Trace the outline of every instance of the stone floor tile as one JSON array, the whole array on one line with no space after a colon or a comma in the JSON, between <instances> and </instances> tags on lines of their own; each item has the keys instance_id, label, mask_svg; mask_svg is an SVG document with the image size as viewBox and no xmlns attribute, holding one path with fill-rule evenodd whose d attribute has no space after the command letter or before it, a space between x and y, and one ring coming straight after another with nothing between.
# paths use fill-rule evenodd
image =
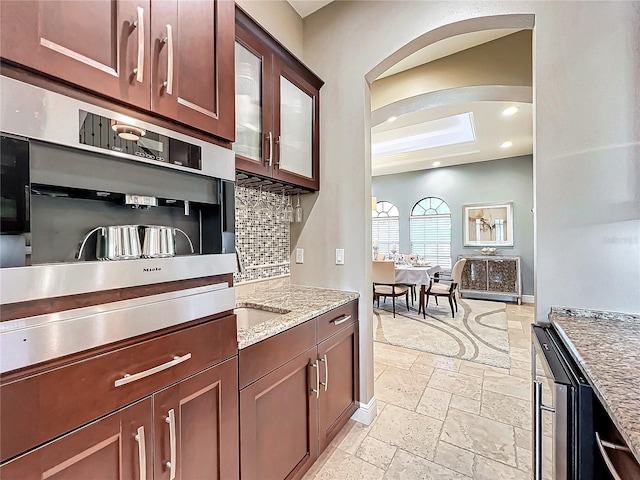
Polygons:
<instances>
[{"instance_id":1,"label":"stone floor tile","mask_svg":"<svg viewBox=\"0 0 640 480\"><path fill-rule=\"evenodd\" d=\"M483 379L483 389L486 391L490 391L527 400L531 400L531 380L514 376L507 375L495 372L487 371Z\"/></svg>"},{"instance_id":2,"label":"stone floor tile","mask_svg":"<svg viewBox=\"0 0 640 480\"><path fill-rule=\"evenodd\" d=\"M451 399L449 406L449 408L453 408L464 411L469 413L478 414L480 413L481 402L478 400L474 400L469 398L454 394Z\"/></svg>"},{"instance_id":3,"label":"stone floor tile","mask_svg":"<svg viewBox=\"0 0 640 480\"><path fill-rule=\"evenodd\" d=\"M361 443L368 434L370 430L371 426L367 426L361 423L349 420L347 424L336 436L330 444L341 449L350 454L354 455Z\"/></svg>"},{"instance_id":4,"label":"stone floor tile","mask_svg":"<svg viewBox=\"0 0 640 480\"><path fill-rule=\"evenodd\" d=\"M530 476L526 473L514 467L480 456L476 456L476 461L474 469L474 480L530 480Z\"/></svg>"},{"instance_id":5,"label":"stone floor tile","mask_svg":"<svg viewBox=\"0 0 640 480\"><path fill-rule=\"evenodd\" d=\"M470 478L447 468L412 454L403 450L398 450L391 463L384 477L385 480L465 480Z\"/></svg>"},{"instance_id":6,"label":"stone floor tile","mask_svg":"<svg viewBox=\"0 0 640 480\"><path fill-rule=\"evenodd\" d=\"M516 321L508 320L507 325L508 323L508 330L513 330L519 332L523 332L523 327L521 322L520 321Z\"/></svg>"},{"instance_id":7,"label":"stone floor tile","mask_svg":"<svg viewBox=\"0 0 640 480\"><path fill-rule=\"evenodd\" d=\"M429 377L432 375L435 369L433 366L424 364L420 364L416 362L417 363L414 363L410 369L411 373L416 373Z\"/></svg>"},{"instance_id":8,"label":"stone floor tile","mask_svg":"<svg viewBox=\"0 0 640 480\"><path fill-rule=\"evenodd\" d=\"M387 443L372 437L367 436L362 442L357 450L356 455L359 458L379 468L386 470L396 452L397 448Z\"/></svg>"},{"instance_id":9,"label":"stone floor tile","mask_svg":"<svg viewBox=\"0 0 640 480\"><path fill-rule=\"evenodd\" d=\"M334 480L338 479L345 480L371 480L382 479L385 471L353 455L347 453L340 449L336 449L330 458L321 468L314 477L315 480Z\"/></svg>"},{"instance_id":10,"label":"stone floor tile","mask_svg":"<svg viewBox=\"0 0 640 480\"><path fill-rule=\"evenodd\" d=\"M455 358L438 355L427 353L420 353L414 364L419 364L426 365L441 369L446 370L457 372L460 366L461 362L460 360Z\"/></svg>"},{"instance_id":11,"label":"stone floor tile","mask_svg":"<svg viewBox=\"0 0 640 480\"><path fill-rule=\"evenodd\" d=\"M515 443L516 447L524 448L525 449L532 450L532 433L530 430L526 430L515 426Z\"/></svg>"},{"instance_id":12,"label":"stone floor tile","mask_svg":"<svg viewBox=\"0 0 640 480\"><path fill-rule=\"evenodd\" d=\"M532 406L530 401L497 393L485 389L482 396L482 401L480 415L497 421L528 430L531 430L531 424Z\"/></svg>"},{"instance_id":13,"label":"stone floor tile","mask_svg":"<svg viewBox=\"0 0 640 480\"><path fill-rule=\"evenodd\" d=\"M334 454L337 449L332 443L327 447L310 468L303 477L302 480L315 480L316 476L328 462L330 462Z\"/></svg>"},{"instance_id":14,"label":"stone floor tile","mask_svg":"<svg viewBox=\"0 0 640 480\"><path fill-rule=\"evenodd\" d=\"M440 439L441 440L473 452L516 467L514 430L511 426L489 419L457 410L451 408L444 423Z\"/></svg>"},{"instance_id":15,"label":"stone floor tile","mask_svg":"<svg viewBox=\"0 0 640 480\"><path fill-rule=\"evenodd\" d=\"M403 449L427 459L432 459L442 425L442 422L433 418L389 404L385 408L371 428L369 435L372 437Z\"/></svg>"},{"instance_id":16,"label":"stone floor tile","mask_svg":"<svg viewBox=\"0 0 640 480\"><path fill-rule=\"evenodd\" d=\"M375 362L374 365L374 379L377 379L383 372L387 367L387 365L380 363Z\"/></svg>"},{"instance_id":17,"label":"stone floor tile","mask_svg":"<svg viewBox=\"0 0 640 480\"><path fill-rule=\"evenodd\" d=\"M482 387L482 379L474 376L438 369L436 369L431 377L429 381L429 386L435 388L451 393L456 394L477 400L480 400Z\"/></svg>"},{"instance_id":18,"label":"stone floor tile","mask_svg":"<svg viewBox=\"0 0 640 480\"><path fill-rule=\"evenodd\" d=\"M459 369L459 373L470 375L472 376L483 377L485 369L479 364L471 362L462 362Z\"/></svg>"},{"instance_id":19,"label":"stone floor tile","mask_svg":"<svg viewBox=\"0 0 640 480\"><path fill-rule=\"evenodd\" d=\"M522 369L530 371L531 369L531 362L530 360L526 361L519 360L512 358L511 359L511 367L514 368Z\"/></svg>"},{"instance_id":20,"label":"stone floor tile","mask_svg":"<svg viewBox=\"0 0 640 480\"><path fill-rule=\"evenodd\" d=\"M531 342L529 334L523 335L525 334L512 334L510 330L509 341L511 348L515 348L526 349L528 348Z\"/></svg>"},{"instance_id":21,"label":"stone floor tile","mask_svg":"<svg viewBox=\"0 0 640 480\"><path fill-rule=\"evenodd\" d=\"M400 368L407 370L409 370L418 356L419 352L406 349L401 350L395 347L388 345L374 342L374 356L375 362Z\"/></svg>"},{"instance_id":22,"label":"stone floor tile","mask_svg":"<svg viewBox=\"0 0 640 480\"><path fill-rule=\"evenodd\" d=\"M435 452L434 462L462 474L472 477L473 475L473 468L475 455L471 452L445 442L439 442Z\"/></svg>"},{"instance_id":23,"label":"stone floor tile","mask_svg":"<svg viewBox=\"0 0 640 480\"><path fill-rule=\"evenodd\" d=\"M525 472L532 473L532 451L516 446L516 451L517 465L519 469Z\"/></svg>"},{"instance_id":24,"label":"stone floor tile","mask_svg":"<svg viewBox=\"0 0 640 480\"><path fill-rule=\"evenodd\" d=\"M416 408L416 412L421 413L440 420L445 420L452 394L447 392L429 387L427 387L424 391L422 396Z\"/></svg>"},{"instance_id":25,"label":"stone floor tile","mask_svg":"<svg viewBox=\"0 0 640 480\"><path fill-rule=\"evenodd\" d=\"M530 369L511 368L508 373L513 376L518 376L516 377L524 378L528 380L531 379L531 373Z\"/></svg>"},{"instance_id":26,"label":"stone floor tile","mask_svg":"<svg viewBox=\"0 0 640 480\"><path fill-rule=\"evenodd\" d=\"M510 351L510 356L512 360L516 360L526 362L530 362L531 358L530 345L526 348L518 348L514 346L511 346Z\"/></svg>"},{"instance_id":27,"label":"stone floor tile","mask_svg":"<svg viewBox=\"0 0 640 480\"><path fill-rule=\"evenodd\" d=\"M375 382L376 397L385 402L411 410L415 409L429 380L429 377L398 368L389 366Z\"/></svg>"}]
</instances>

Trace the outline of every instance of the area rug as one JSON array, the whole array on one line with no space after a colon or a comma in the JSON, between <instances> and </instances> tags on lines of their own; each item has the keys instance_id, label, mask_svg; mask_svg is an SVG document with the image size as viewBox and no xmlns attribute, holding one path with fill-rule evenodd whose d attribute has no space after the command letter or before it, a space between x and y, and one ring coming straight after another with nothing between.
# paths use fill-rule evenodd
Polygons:
<instances>
[{"instance_id":1,"label":"area rug","mask_svg":"<svg viewBox=\"0 0 640 480\"><path fill-rule=\"evenodd\" d=\"M407 312L403 303L396 303L396 318L392 316L390 301L380 304L380 308L374 308L374 341L435 354L457 358L503 368L510 368L509 343L507 330L506 305L500 302L465 299L458 300L458 311L453 319L447 300L442 298L438 307L431 299L425 319L414 310Z\"/></svg>"}]
</instances>

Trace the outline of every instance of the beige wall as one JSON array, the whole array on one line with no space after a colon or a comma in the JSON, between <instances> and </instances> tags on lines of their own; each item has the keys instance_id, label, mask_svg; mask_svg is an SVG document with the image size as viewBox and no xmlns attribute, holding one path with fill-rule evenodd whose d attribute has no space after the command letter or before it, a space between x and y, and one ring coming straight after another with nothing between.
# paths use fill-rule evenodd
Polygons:
<instances>
[{"instance_id":1,"label":"beige wall","mask_svg":"<svg viewBox=\"0 0 640 480\"><path fill-rule=\"evenodd\" d=\"M298 58L303 60L303 23L301 18L289 3L284 0L236 0L236 4L238 5Z\"/></svg>"},{"instance_id":2,"label":"beige wall","mask_svg":"<svg viewBox=\"0 0 640 480\"><path fill-rule=\"evenodd\" d=\"M429 92L456 87L486 85L501 85L532 86L532 30L524 30L432 62L376 81L371 86L372 110L402 99Z\"/></svg>"},{"instance_id":3,"label":"beige wall","mask_svg":"<svg viewBox=\"0 0 640 480\"><path fill-rule=\"evenodd\" d=\"M536 236L537 276L536 283L537 319L544 320L552 304L640 313L640 122L636 107L640 104L640 2L454 2L426 2L342 1L333 3L305 19L304 61L326 82L321 92L321 192L308 200L307 222L292 240L292 246L305 247L305 264L292 266L292 283L342 288L361 292L361 402L367 402L373 395L370 263L371 219L370 100L365 75L395 51L412 40L440 26L480 16L510 14L535 14L534 46L535 130L534 164L537 228ZM335 248L345 248L345 266L335 266Z\"/></svg>"}]
</instances>

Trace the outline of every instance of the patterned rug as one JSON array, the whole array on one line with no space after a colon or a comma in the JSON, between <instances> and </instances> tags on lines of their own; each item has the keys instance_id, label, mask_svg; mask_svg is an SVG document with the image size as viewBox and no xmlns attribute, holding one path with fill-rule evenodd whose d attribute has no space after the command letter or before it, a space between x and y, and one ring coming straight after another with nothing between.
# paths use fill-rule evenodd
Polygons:
<instances>
[{"instance_id":1,"label":"patterned rug","mask_svg":"<svg viewBox=\"0 0 640 480\"><path fill-rule=\"evenodd\" d=\"M380 342L430 353L462 359L503 368L510 368L509 343L507 330L506 305L500 302L465 299L459 299L457 315L452 319L447 299L441 299L438 307L431 298L425 319L417 313L417 306L408 313L403 302L396 303L396 318L392 317L390 300L374 309L374 340Z\"/></svg>"}]
</instances>

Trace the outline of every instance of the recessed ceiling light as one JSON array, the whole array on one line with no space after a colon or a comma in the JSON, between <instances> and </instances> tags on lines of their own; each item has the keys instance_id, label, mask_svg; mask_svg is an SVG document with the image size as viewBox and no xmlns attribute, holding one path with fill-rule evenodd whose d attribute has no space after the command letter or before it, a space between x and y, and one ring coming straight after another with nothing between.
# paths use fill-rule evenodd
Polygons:
<instances>
[{"instance_id":1,"label":"recessed ceiling light","mask_svg":"<svg viewBox=\"0 0 640 480\"><path fill-rule=\"evenodd\" d=\"M435 167L437 167L441 165L441 162L440 161L436 161L431 164Z\"/></svg>"},{"instance_id":2,"label":"recessed ceiling light","mask_svg":"<svg viewBox=\"0 0 640 480\"><path fill-rule=\"evenodd\" d=\"M517 106L510 106L503 110L503 115L506 116L511 116L515 114L519 111L519 107Z\"/></svg>"},{"instance_id":3,"label":"recessed ceiling light","mask_svg":"<svg viewBox=\"0 0 640 480\"><path fill-rule=\"evenodd\" d=\"M512 146L513 144L513 142L511 141L506 141L501 144L502 149L503 148L508 148Z\"/></svg>"},{"instance_id":4,"label":"recessed ceiling light","mask_svg":"<svg viewBox=\"0 0 640 480\"><path fill-rule=\"evenodd\" d=\"M396 116L392 116L390 117L389 117L387 121L390 122L395 122L393 121L397 120L398 117Z\"/></svg>"}]
</instances>

